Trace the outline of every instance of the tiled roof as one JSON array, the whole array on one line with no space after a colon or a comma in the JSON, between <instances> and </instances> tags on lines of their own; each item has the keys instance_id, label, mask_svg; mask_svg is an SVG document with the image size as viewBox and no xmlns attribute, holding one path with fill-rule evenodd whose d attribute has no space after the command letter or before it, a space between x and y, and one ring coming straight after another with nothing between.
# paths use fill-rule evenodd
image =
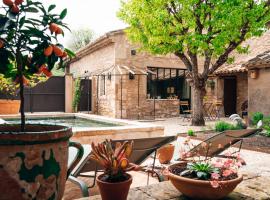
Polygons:
<instances>
[{"instance_id":1,"label":"tiled roof","mask_svg":"<svg viewBox=\"0 0 270 200\"><path fill-rule=\"evenodd\" d=\"M244 42L242 46L249 46L249 50L248 54L240 54L236 52L235 51L232 55L236 58L233 64L226 64L220 68L214 73L218 75L236 73L240 72L244 72L248 70L246 64L249 63L251 64L250 61L253 63L265 57L262 57L264 56L258 57L258 55L263 55L268 51L269 53L270 49L270 30L269 30L260 37L252 38Z\"/></svg>"},{"instance_id":2,"label":"tiled roof","mask_svg":"<svg viewBox=\"0 0 270 200\"><path fill-rule=\"evenodd\" d=\"M246 68L250 68L259 66L263 66L267 65L269 68L270 66L269 67L270 61L270 50L268 50L263 53L258 55L254 58L250 60L244 65Z\"/></svg>"}]
</instances>

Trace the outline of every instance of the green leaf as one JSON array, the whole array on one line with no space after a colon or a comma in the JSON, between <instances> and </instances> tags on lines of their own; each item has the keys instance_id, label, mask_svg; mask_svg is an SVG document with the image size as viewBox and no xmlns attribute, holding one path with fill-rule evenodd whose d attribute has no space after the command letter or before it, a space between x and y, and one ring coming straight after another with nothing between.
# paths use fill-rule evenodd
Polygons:
<instances>
[{"instance_id":1,"label":"green leaf","mask_svg":"<svg viewBox=\"0 0 270 200\"><path fill-rule=\"evenodd\" d=\"M48 11L49 12L56 8L56 6L57 5L53 4L49 6Z\"/></svg>"},{"instance_id":2,"label":"green leaf","mask_svg":"<svg viewBox=\"0 0 270 200\"><path fill-rule=\"evenodd\" d=\"M61 12L60 17L60 19L64 19L66 17L67 13L67 9L65 9Z\"/></svg>"},{"instance_id":3,"label":"green leaf","mask_svg":"<svg viewBox=\"0 0 270 200\"><path fill-rule=\"evenodd\" d=\"M65 48L65 50L70 58L72 58L76 56L76 54L74 52L67 48Z\"/></svg>"},{"instance_id":4,"label":"green leaf","mask_svg":"<svg viewBox=\"0 0 270 200\"><path fill-rule=\"evenodd\" d=\"M38 13L39 11L37 8L33 7L29 7L24 10L26 12L34 13Z\"/></svg>"},{"instance_id":5,"label":"green leaf","mask_svg":"<svg viewBox=\"0 0 270 200\"><path fill-rule=\"evenodd\" d=\"M20 19L19 24L20 29L24 24L25 22L25 16L24 16Z\"/></svg>"}]
</instances>

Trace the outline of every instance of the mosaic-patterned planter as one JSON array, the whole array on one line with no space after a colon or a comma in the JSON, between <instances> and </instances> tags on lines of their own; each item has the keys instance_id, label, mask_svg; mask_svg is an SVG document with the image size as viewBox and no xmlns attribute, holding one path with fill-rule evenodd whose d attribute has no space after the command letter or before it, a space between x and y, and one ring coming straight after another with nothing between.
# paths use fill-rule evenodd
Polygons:
<instances>
[{"instance_id":1,"label":"mosaic-patterned planter","mask_svg":"<svg viewBox=\"0 0 270 200\"><path fill-rule=\"evenodd\" d=\"M69 143L69 139L72 135L71 128L67 128L62 126L52 125L26 125L26 133L19 133L20 125L0 125L0 195L0 199L25 200L31 199L44 200L60 200L63 196L65 184L68 174L81 159L83 152L82 147L76 143ZM68 168L68 146L74 146L79 149L78 156L69 169Z\"/></svg>"}]
</instances>

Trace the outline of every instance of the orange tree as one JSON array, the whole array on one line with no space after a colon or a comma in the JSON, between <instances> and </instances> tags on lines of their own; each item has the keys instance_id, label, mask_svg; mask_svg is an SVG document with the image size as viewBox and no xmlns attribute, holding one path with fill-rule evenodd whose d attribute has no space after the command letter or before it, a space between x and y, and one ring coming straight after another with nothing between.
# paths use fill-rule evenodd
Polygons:
<instances>
[{"instance_id":1,"label":"orange tree","mask_svg":"<svg viewBox=\"0 0 270 200\"><path fill-rule=\"evenodd\" d=\"M75 55L70 50L66 49L58 41L58 36L60 35L64 36L64 33L63 29L69 29L63 21L68 11L65 9L59 14L52 13L56 6L57 5L50 5L47 10L41 2L42 1L34 0L3 0L0 6L0 74L3 74L5 78L12 78L15 83L19 84L21 104L21 128L23 132L25 125L24 102L24 86L28 84L30 79L36 74L43 74L49 77L52 75L51 71L58 62L59 66L63 66L63 60L68 56L70 57Z\"/></svg>"}]
</instances>

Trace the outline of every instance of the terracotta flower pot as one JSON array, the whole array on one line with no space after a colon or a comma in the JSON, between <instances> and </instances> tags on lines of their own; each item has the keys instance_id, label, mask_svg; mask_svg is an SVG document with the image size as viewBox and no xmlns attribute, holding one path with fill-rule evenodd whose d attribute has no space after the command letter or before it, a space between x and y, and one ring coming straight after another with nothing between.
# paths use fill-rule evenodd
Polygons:
<instances>
[{"instance_id":1,"label":"terracotta flower pot","mask_svg":"<svg viewBox=\"0 0 270 200\"><path fill-rule=\"evenodd\" d=\"M83 148L77 143L69 143L69 139L72 135L71 129L62 126L50 125L26 125L25 133L20 132L20 125L0 125L0 195L0 199L12 199L16 200L29 199L48 199L61 200L63 195L66 180L70 172L79 161L83 154ZM68 146L73 146L79 149L79 152L75 160L68 169Z\"/></svg>"},{"instance_id":2,"label":"terracotta flower pot","mask_svg":"<svg viewBox=\"0 0 270 200\"><path fill-rule=\"evenodd\" d=\"M97 180L97 184L99 188L102 199L103 200L126 200L127 198L131 183L132 183L132 176L128 174L129 179L125 181L117 183L110 183L102 181L101 178L105 175L103 174L102 174L98 176Z\"/></svg>"},{"instance_id":3,"label":"terracotta flower pot","mask_svg":"<svg viewBox=\"0 0 270 200\"><path fill-rule=\"evenodd\" d=\"M158 148L157 154L157 158L158 158L160 163L162 164L166 164L170 162L173 156L174 152L175 146L171 144L164 146L159 149Z\"/></svg>"},{"instance_id":4,"label":"terracotta flower pot","mask_svg":"<svg viewBox=\"0 0 270 200\"><path fill-rule=\"evenodd\" d=\"M209 181L199 180L192 179L179 176L176 175L172 173L168 173L168 177L172 184L183 194L188 197L193 199L214 200L221 199L225 197L234 190L239 183L243 180L243 176L239 174L238 178L226 181L219 181L219 182L221 186L217 188L213 188ZM170 166L169 169L171 169L175 166L180 164L179 163Z\"/></svg>"},{"instance_id":5,"label":"terracotta flower pot","mask_svg":"<svg viewBox=\"0 0 270 200\"><path fill-rule=\"evenodd\" d=\"M18 114L19 113L20 105L20 100L10 100L0 99L0 115L14 114Z\"/></svg>"}]
</instances>

